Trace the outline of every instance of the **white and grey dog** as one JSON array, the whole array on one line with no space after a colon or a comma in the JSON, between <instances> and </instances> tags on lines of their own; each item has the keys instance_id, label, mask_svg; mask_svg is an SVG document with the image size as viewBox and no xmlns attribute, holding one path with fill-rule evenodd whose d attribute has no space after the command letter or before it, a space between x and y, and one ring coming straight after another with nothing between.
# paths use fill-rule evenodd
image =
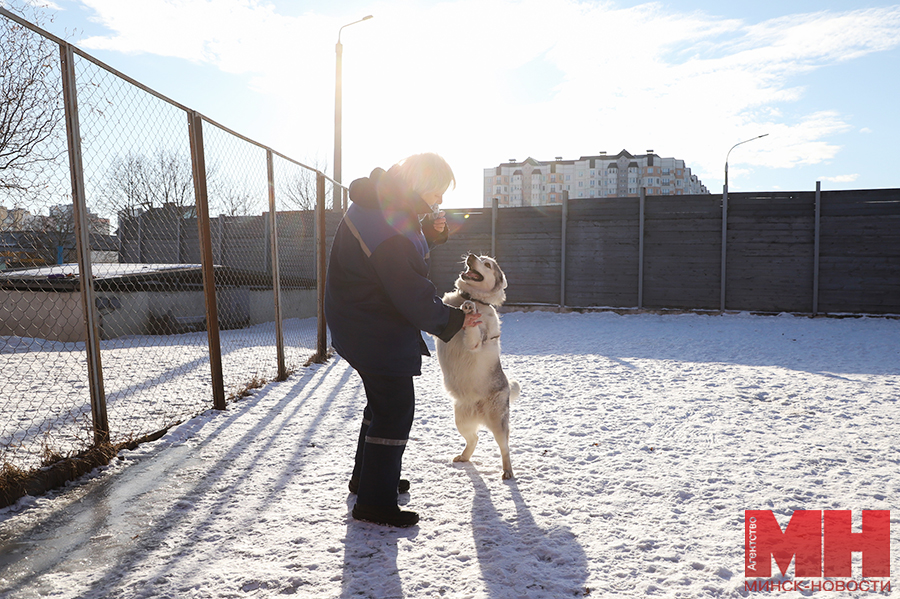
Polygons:
<instances>
[{"instance_id":1,"label":"white and grey dog","mask_svg":"<svg viewBox=\"0 0 900 599\"><path fill-rule=\"evenodd\" d=\"M455 281L455 289L442 297L445 304L461 308L467 313L478 312L482 322L479 326L466 328L454 336L448 344L436 338L437 355L443 374L445 388L453 400L456 426L467 442L464 451L453 459L456 463L470 460L478 441L478 429L482 424L490 430L499 446L502 458L503 479L513 478L509 447L509 406L519 395L520 387L517 381L509 382L502 369L500 361L500 320L496 310L505 300L506 278L495 260L489 257L470 254L465 257L466 268Z\"/></svg>"}]
</instances>

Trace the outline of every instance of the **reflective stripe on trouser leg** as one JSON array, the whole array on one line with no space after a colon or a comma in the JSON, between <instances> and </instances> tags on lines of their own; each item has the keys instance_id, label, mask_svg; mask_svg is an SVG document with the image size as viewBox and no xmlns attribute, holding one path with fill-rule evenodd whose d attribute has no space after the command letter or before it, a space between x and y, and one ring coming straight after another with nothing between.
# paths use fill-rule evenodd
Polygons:
<instances>
[{"instance_id":1,"label":"reflective stripe on trouser leg","mask_svg":"<svg viewBox=\"0 0 900 599\"><path fill-rule=\"evenodd\" d=\"M367 443L382 445L395 446L406 446L408 439L394 439L382 438L378 437L366 436L364 441Z\"/></svg>"},{"instance_id":2,"label":"reflective stripe on trouser leg","mask_svg":"<svg viewBox=\"0 0 900 599\"><path fill-rule=\"evenodd\" d=\"M399 482L402 459L413 421L415 397L412 377L395 377L360 373L367 395L367 414L372 418L364 442L358 501L361 505L397 506L397 486Z\"/></svg>"}]
</instances>

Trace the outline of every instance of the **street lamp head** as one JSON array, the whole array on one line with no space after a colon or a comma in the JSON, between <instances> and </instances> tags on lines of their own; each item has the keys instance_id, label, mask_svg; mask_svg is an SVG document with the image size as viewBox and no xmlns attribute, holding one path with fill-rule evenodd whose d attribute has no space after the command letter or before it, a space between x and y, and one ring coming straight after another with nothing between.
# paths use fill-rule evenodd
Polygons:
<instances>
[{"instance_id":1,"label":"street lamp head","mask_svg":"<svg viewBox=\"0 0 900 599\"><path fill-rule=\"evenodd\" d=\"M339 30L338 39L338 44L340 44L340 38L343 28L368 20L373 18L373 15L368 15L358 20L347 24L342 26Z\"/></svg>"},{"instance_id":2,"label":"street lamp head","mask_svg":"<svg viewBox=\"0 0 900 599\"><path fill-rule=\"evenodd\" d=\"M767 136L768 133L757 136L737 143L731 147L726 155L725 168L725 181L724 186L725 192L727 195L728 181L728 159L732 150L738 146Z\"/></svg>"}]
</instances>

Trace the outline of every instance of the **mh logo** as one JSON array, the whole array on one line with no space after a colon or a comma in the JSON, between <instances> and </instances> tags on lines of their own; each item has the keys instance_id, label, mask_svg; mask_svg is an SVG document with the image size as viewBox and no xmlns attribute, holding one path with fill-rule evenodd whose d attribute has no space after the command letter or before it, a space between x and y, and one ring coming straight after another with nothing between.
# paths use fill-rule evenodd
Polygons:
<instances>
[{"instance_id":1,"label":"mh logo","mask_svg":"<svg viewBox=\"0 0 900 599\"><path fill-rule=\"evenodd\" d=\"M862 553L862 577L890 577L890 510L862 510L862 532L852 533L851 510L795 510L787 526L783 532L771 510L745 510L745 577L771 577L771 563L773 556L783 576L794 558L795 577L824 577L847 578L852 576L852 552Z\"/></svg>"}]
</instances>

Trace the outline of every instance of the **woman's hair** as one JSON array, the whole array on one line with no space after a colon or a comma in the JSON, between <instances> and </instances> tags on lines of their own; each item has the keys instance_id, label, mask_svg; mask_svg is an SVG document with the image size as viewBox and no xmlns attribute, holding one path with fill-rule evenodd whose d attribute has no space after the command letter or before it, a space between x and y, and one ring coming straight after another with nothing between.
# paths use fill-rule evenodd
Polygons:
<instances>
[{"instance_id":1,"label":"woman's hair","mask_svg":"<svg viewBox=\"0 0 900 599\"><path fill-rule=\"evenodd\" d=\"M414 191L421 195L430 192L444 192L449 188L451 183L455 186L455 177L449 164L440 156L434 153L423 153L411 156L399 162L390 168L389 172L392 176L396 176Z\"/></svg>"}]
</instances>

